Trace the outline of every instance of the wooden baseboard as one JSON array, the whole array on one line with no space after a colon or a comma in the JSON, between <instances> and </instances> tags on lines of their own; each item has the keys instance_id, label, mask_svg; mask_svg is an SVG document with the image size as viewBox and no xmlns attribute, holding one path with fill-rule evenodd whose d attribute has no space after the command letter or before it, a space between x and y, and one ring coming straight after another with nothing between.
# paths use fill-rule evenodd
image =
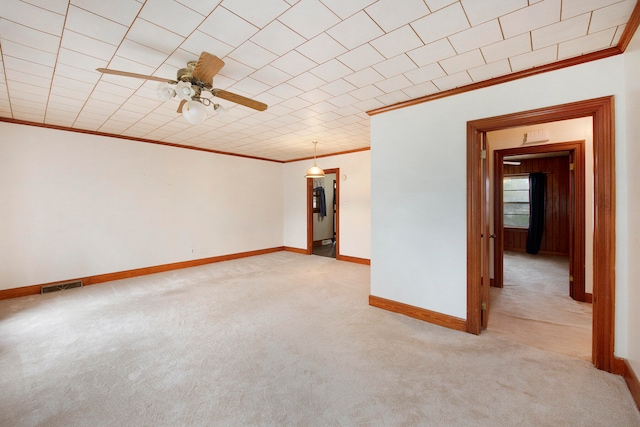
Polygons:
<instances>
[{"instance_id":1,"label":"wooden baseboard","mask_svg":"<svg viewBox=\"0 0 640 427\"><path fill-rule=\"evenodd\" d=\"M585 302L590 303L594 302L593 301L593 297L592 293L585 293Z\"/></svg>"},{"instance_id":2,"label":"wooden baseboard","mask_svg":"<svg viewBox=\"0 0 640 427\"><path fill-rule=\"evenodd\" d=\"M284 249L284 251L292 252L306 255L307 253L308 252L304 249L297 248L285 246Z\"/></svg>"},{"instance_id":3,"label":"wooden baseboard","mask_svg":"<svg viewBox=\"0 0 640 427\"><path fill-rule=\"evenodd\" d=\"M465 320L459 318L417 307L394 301L371 295L369 297L369 305L375 307L401 314L441 326L460 331L465 332L467 327Z\"/></svg>"},{"instance_id":4,"label":"wooden baseboard","mask_svg":"<svg viewBox=\"0 0 640 427\"><path fill-rule=\"evenodd\" d=\"M627 385L636 404L639 410L640 408L640 383L635 373L629 364L627 360L624 360L624 372L623 376Z\"/></svg>"},{"instance_id":5,"label":"wooden baseboard","mask_svg":"<svg viewBox=\"0 0 640 427\"><path fill-rule=\"evenodd\" d=\"M73 281L81 280L85 286L116 280L168 271L219 262L266 254L285 250L284 246L265 249L238 253L206 258L173 263L124 271L84 277L65 280L4 290L0 290L0 300L13 298L31 295L40 294L42 286L53 285Z\"/></svg>"},{"instance_id":6,"label":"wooden baseboard","mask_svg":"<svg viewBox=\"0 0 640 427\"><path fill-rule=\"evenodd\" d=\"M366 265L370 265L371 263L370 259L361 258L342 255L336 255L336 260L349 262Z\"/></svg>"}]
</instances>

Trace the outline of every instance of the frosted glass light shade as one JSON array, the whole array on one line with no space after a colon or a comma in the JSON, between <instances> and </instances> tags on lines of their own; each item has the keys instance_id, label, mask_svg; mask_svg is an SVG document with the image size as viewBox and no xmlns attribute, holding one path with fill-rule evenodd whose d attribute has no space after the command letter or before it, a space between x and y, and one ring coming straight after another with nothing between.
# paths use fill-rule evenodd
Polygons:
<instances>
[{"instance_id":1,"label":"frosted glass light shade","mask_svg":"<svg viewBox=\"0 0 640 427\"><path fill-rule=\"evenodd\" d=\"M325 174L322 168L320 168L314 161L314 165L308 169L305 175L306 178L321 178L325 177Z\"/></svg>"},{"instance_id":2,"label":"frosted glass light shade","mask_svg":"<svg viewBox=\"0 0 640 427\"><path fill-rule=\"evenodd\" d=\"M183 117L191 124L198 124L203 122L207 118L207 114L206 109L204 105L197 101L189 101L183 106L182 113Z\"/></svg>"},{"instance_id":3,"label":"frosted glass light shade","mask_svg":"<svg viewBox=\"0 0 640 427\"><path fill-rule=\"evenodd\" d=\"M167 83L162 82L158 84L157 90L157 94L158 98L164 101L165 101L171 98L176 95L176 93L172 86Z\"/></svg>"},{"instance_id":4,"label":"frosted glass light shade","mask_svg":"<svg viewBox=\"0 0 640 427\"><path fill-rule=\"evenodd\" d=\"M189 101L195 95L195 91L192 87L191 83L182 81L181 81L176 84L175 89L176 94L179 99Z\"/></svg>"}]
</instances>

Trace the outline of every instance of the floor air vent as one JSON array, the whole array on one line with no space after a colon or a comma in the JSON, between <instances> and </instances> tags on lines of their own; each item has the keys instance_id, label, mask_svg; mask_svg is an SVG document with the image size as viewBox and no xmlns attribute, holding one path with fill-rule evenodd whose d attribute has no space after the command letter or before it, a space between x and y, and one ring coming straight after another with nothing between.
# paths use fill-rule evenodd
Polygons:
<instances>
[{"instance_id":1,"label":"floor air vent","mask_svg":"<svg viewBox=\"0 0 640 427\"><path fill-rule=\"evenodd\" d=\"M59 291L67 289L82 287L83 286L82 281L74 281L42 286L41 289L41 294Z\"/></svg>"}]
</instances>

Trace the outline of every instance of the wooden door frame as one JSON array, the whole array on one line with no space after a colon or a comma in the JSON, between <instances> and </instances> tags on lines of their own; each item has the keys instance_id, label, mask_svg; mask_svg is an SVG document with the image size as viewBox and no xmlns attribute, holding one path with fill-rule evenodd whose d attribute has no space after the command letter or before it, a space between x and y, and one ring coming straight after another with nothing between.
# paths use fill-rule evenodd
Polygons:
<instances>
[{"instance_id":1,"label":"wooden door frame","mask_svg":"<svg viewBox=\"0 0 640 427\"><path fill-rule=\"evenodd\" d=\"M574 279L570 283L569 295L576 300L586 302L585 279L585 141L571 141L524 147L518 147L495 150L493 167L494 177L493 187L494 191L494 215L493 219L495 240L493 256L494 262L494 278L496 287L502 287L503 281L504 230L503 217L503 201L502 184L504 176L503 159L508 156L530 154L539 154L559 152L568 152L573 153L575 191L570 195L572 206L575 206L575 216L570 218L570 236L572 248L570 252L570 262L572 266L571 273Z\"/></svg>"},{"instance_id":2,"label":"wooden door frame","mask_svg":"<svg viewBox=\"0 0 640 427\"><path fill-rule=\"evenodd\" d=\"M307 243L306 254L310 256L313 252L313 210L312 206L313 190L313 178L307 178ZM336 259L338 259L340 255L339 244L340 246L340 168L336 168L332 169L324 169L325 174L336 174L336 184L335 197L336 201L335 226L336 239L335 243Z\"/></svg>"},{"instance_id":3,"label":"wooden door frame","mask_svg":"<svg viewBox=\"0 0 640 427\"><path fill-rule=\"evenodd\" d=\"M467 331L476 334L481 333L481 304L482 240L480 235L483 225L478 214L483 207L481 197L482 174L481 143L482 135L488 132L503 129L592 116L593 122L594 183L594 216L593 265L593 362L596 368L610 372L620 373L620 364L614 356L615 317L615 195L614 96L604 97L471 121L467 122L467 318Z\"/></svg>"}]
</instances>

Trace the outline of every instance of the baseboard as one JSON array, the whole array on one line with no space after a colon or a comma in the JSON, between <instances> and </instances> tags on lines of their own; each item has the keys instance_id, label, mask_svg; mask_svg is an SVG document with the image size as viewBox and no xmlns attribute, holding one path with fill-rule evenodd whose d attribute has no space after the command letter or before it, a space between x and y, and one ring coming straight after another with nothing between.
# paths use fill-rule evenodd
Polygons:
<instances>
[{"instance_id":1,"label":"baseboard","mask_svg":"<svg viewBox=\"0 0 640 427\"><path fill-rule=\"evenodd\" d=\"M4 290L0 290L0 300L32 295L41 294L41 286L52 285L72 281L81 280L84 286L122 279L168 271L197 266L248 257L286 250L284 247L275 247L266 249L251 251L206 258L173 263L130 270L59 281Z\"/></svg>"},{"instance_id":2,"label":"baseboard","mask_svg":"<svg viewBox=\"0 0 640 427\"><path fill-rule=\"evenodd\" d=\"M349 262L366 265L370 265L371 263L370 259L354 257L342 255L336 255L336 260Z\"/></svg>"},{"instance_id":3,"label":"baseboard","mask_svg":"<svg viewBox=\"0 0 640 427\"><path fill-rule=\"evenodd\" d=\"M640 383L635 373L629 364L627 360L624 360L625 367L623 376L627 385L636 404L639 410L640 408Z\"/></svg>"},{"instance_id":4,"label":"baseboard","mask_svg":"<svg viewBox=\"0 0 640 427\"><path fill-rule=\"evenodd\" d=\"M369 305L389 311L401 314L427 322L459 331L466 332L466 321L456 317L440 313L394 301L371 295L369 297Z\"/></svg>"},{"instance_id":5,"label":"baseboard","mask_svg":"<svg viewBox=\"0 0 640 427\"><path fill-rule=\"evenodd\" d=\"M308 250L304 249L297 248L285 246L283 250L285 251L297 253L306 255Z\"/></svg>"},{"instance_id":6,"label":"baseboard","mask_svg":"<svg viewBox=\"0 0 640 427\"><path fill-rule=\"evenodd\" d=\"M592 293L585 293L585 302L590 303L594 302L593 301L593 297Z\"/></svg>"}]
</instances>

